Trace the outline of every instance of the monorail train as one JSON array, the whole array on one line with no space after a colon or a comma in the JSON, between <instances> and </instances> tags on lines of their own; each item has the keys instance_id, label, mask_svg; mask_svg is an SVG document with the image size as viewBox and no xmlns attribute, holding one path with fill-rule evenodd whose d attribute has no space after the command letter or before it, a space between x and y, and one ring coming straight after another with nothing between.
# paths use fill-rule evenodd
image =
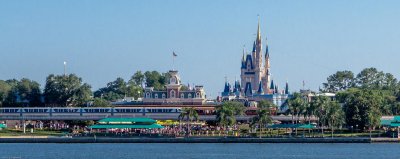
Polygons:
<instances>
[{"instance_id":1,"label":"monorail train","mask_svg":"<svg viewBox=\"0 0 400 159\"><path fill-rule=\"evenodd\" d=\"M166 114L172 114L174 113L179 114L183 108L179 107L81 107L83 108L75 107L4 107L0 109L0 115L14 116L33 115L48 116L59 115L57 116L63 115L74 116L93 115L104 114L112 116L126 115L135 114L140 115L150 114L154 115L161 114L159 115ZM212 108L208 107L209 108L196 108L199 115L211 115L215 112L213 106Z\"/></svg>"},{"instance_id":2,"label":"monorail train","mask_svg":"<svg viewBox=\"0 0 400 159\"><path fill-rule=\"evenodd\" d=\"M0 108L0 115L7 116L16 116L14 117L21 116L80 116L101 115L114 116L147 115L156 115L177 114L181 113L182 107L158 107L152 106L154 107L6 107ZM215 115L215 107L195 107L195 108L199 115ZM246 115L256 115L257 108L248 108L245 112Z\"/></svg>"}]
</instances>

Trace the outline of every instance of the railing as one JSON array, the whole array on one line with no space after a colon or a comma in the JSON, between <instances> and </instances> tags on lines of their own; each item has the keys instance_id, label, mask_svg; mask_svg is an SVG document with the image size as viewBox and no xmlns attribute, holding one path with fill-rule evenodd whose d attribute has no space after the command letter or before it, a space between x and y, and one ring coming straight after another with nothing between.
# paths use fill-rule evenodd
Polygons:
<instances>
[{"instance_id":1,"label":"railing","mask_svg":"<svg viewBox=\"0 0 400 159\"><path fill-rule=\"evenodd\" d=\"M141 113L129 114L117 115L113 115L113 116L108 113L100 113L96 115L91 115L93 114L88 115L84 114L82 116L78 114L76 114L64 115L66 114L58 115L54 113L53 112L52 116L48 115L29 115L23 114L22 116L18 115L10 115L0 114L0 120L99 120L105 118L111 117L120 118L143 117L152 118L152 119L161 120L174 120L178 119L179 114L178 113L170 114L155 114L147 113L144 115ZM214 115L199 115L199 120L214 121L217 117ZM274 120L283 121L291 121L293 117L289 116L272 116L273 121ZM239 120L244 120L248 121L252 119L254 116L237 116L236 119ZM317 119L313 117L309 120L314 121ZM300 117L301 121L305 120L304 117ZM297 116L296 118L295 116L294 120L298 120Z\"/></svg>"}]
</instances>

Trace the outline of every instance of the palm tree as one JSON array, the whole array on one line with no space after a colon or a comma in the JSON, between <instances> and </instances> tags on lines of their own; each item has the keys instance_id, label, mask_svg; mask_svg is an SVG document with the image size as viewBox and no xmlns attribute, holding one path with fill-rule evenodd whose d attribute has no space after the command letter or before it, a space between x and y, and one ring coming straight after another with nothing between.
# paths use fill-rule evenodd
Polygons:
<instances>
[{"instance_id":1,"label":"palm tree","mask_svg":"<svg viewBox=\"0 0 400 159\"><path fill-rule=\"evenodd\" d=\"M289 98L287 102L288 104L289 110L288 110L292 116L292 124L298 124L300 120L300 116L304 114L306 111L306 105L307 105L306 101L302 96L300 93L294 93L292 98ZM296 130L296 136L297 134L297 128ZM296 121L294 120L295 118L296 116ZM293 127L292 130L293 132Z\"/></svg>"},{"instance_id":2,"label":"palm tree","mask_svg":"<svg viewBox=\"0 0 400 159\"><path fill-rule=\"evenodd\" d=\"M314 112L316 116L318 119L318 123L321 124L321 130L323 136L324 134L324 126L326 122L326 116L327 110L329 107L329 98L325 96L317 96L312 102L311 104L314 110Z\"/></svg>"},{"instance_id":3,"label":"palm tree","mask_svg":"<svg viewBox=\"0 0 400 159\"><path fill-rule=\"evenodd\" d=\"M236 115L241 115L243 114L245 109L242 103L237 102L233 102L227 101L229 102L225 102L216 108L216 120L218 124L226 130L227 130L228 126L231 126L235 124L236 122Z\"/></svg>"},{"instance_id":4,"label":"palm tree","mask_svg":"<svg viewBox=\"0 0 400 159\"><path fill-rule=\"evenodd\" d=\"M270 116L270 112L269 108L261 108L257 111L257 115L253 118L252 123L252 125L258 125L260 134L259 136L261 139L262 134L262 130L263 126L267 124L272 123L272 118Z\"/></svg>"},{"instance_id":5,"label":"palm tree","mask_svg":"<svg viewBox=\"0 0 400 159\"><path fill-rule=\"evenodd\" d=\"M327 109L325 119L326 117L326 121L328 121L328 124L331 128L331 136L333 139L334 127L338 127L342 125L344 122L344 112L341 107L339 103L336 101L331 101L329 102L328 103L328 107Z\"/></svg>"},{"instance_id":6,"label":"palm tree","mask_svg":"<svg viewBox=\"0 0 400 159\"><path fill-rule=\"evenodd\" d=\"M184 120L186 119L187 123L187 130L188 128L187 134L188 136L191 132L190 123L194 121L194 120L198 120L198 114L196 110L192 107L188 108L189 107L186 107L182 109L180 115L178 117L179 121Z\"/></svg>"}]
</instances>

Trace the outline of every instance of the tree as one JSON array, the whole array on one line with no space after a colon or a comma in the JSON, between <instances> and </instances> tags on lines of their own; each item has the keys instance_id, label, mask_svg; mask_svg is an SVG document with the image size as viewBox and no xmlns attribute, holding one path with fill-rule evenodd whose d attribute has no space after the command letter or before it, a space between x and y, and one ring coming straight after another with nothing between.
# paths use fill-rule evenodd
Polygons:
<instances>
[{"instance_id":1,"label":"tree","mask_svg":"<svg viewBox=\"0 0 400 159\"><path fill-rule=\"evenodd\" d=\"M340 91L345 90L354 86L355 84L355 80L353 72L345 70L346 71L338 71L334 74L329 76L326 83L323 83L324 91L326 92L330 92L334 93Z\"/></svg>"},{"instance_id":2,"label":"tree","mask_svg":"<svg viewBox=\"0 0 400 159\"><path fill-rule=\"evenodd\" d=\"M259 129L260 137L259 135L260 139L262 135L262 128L267 124L272 123L272 119L270 115L271 115L271 108L275 106L274 105L272 102L264 100L263 100L259 102L259 107L257 111L257 115L252 119L252 125L257 125Z\"/></svg>"},{"instance_id":3,"label":"tree","mask_svg":"<svg viewBox=\"0 0 400 159\"><path fill-rule=\"evenodd\" d=\"M182 109L180 115L178 117L179 121L184 120L186 119L187 123L187 127L188 131L187 130L187 135L191 134L191 128L190 123L194 121L194 120L198 120L198 114L196 110L194 109L196 108L190 107L191 108L186 107Z\"/></svg>"},{"instance_id":4,"label":"tree","mask_svg":"<svg viewBox=\"0 0 400 159\"><path fill-rule=\"evenodd\" d=\"M294 93L292 97L287 100L289 110L288 108L288 110L292 116L292 123L295 123L295 117L297 117L296 119L296 123L298 123L299 119L299 117L305 113L306 111L306 104L307 104L305 99L304 99L300 93Z\"/></svg>"},{"instance_id":5,"label":"tree","mask_svg":"<svg viewBox=\"0 0 400 159\"><path fill-rule=\"evenodd\" d=\"M341 93L342 98L344 98L344 109L346 120L347 126L359 127L357 128L363 129L367 126L370 130L379 125L382 114L380 110L380 106L383 102L384 98L377 93L371 90L359 89L354 89Z\"/></svg>"},{"instance_id":6,"label":"tree","mask_svg":"<svg viewBox=\"0 0 400 159\"><path fill-rule=\"evenodd\" d=\"M167 84L167 79L169 79L169 74L167 73L160 74L159 72L155 71L146 71L144 74L147 88L148 87L154 87L155 90L164 90L165 88L166 82Z\"/></svg>"},{"instance_id":7,"label":"tree","mask_svg":"<svg viewBox=\"0 0 400 159\"><path fill-rule=\"evenodd\" d=\"M99 89L100 90L95 91L94 96L95 97L101 98L105 99L109 101L115 101L115 100L124 98L127 94L127 85L123 78L119 77L117 79L111 82L107 83L107 86Z\"/></svg>"},{"instance_id":8,"label":"tree","mask_svg":"<svg viewBox=\"0 0 400 159\"><path fill-rule=\"evenodd\" d=\"M92 95L91 86L89 84L85 83L82 85L77 89L75 94L74 95L74 99L76 99L76 103L73 105L80 106L84 106L89 101L92 99Z\"/></svg>"},{"instance_id":9,"label":"tree","mask_svg":"<svg viewBox=\"0 0 400 159\"><path fill-rule=\"evenodd\" d=\"M127 96L131 97L135 97L133 98L137 99L143 95L143 89L139 86L129 83L128 84L126 87L126 92Z\"/></svg>"},{"instance_id":10,"label":"tree","mask_svg":"<svg viewBox=\"0 0 400 159\"><path fill-rule=\"evenodd\" d=\"M329 101L326 109L326 113L324 116L326 119L328 126L332 127L331 128L331 135L333 139L334 128L336 127L340 127L344 122L344 113L341 106L340 105L337 101Z\"/></svg>"},{"instance_id":11,"label":"tree","mask_svg":"<svg viewBox=\"0 0 400 159\"><path fill-rule=\"evenodd\" d=\"M93 107L110 107L111 105L112 104L108 101L104 99L100 98L94 98L93 103Z\"/></svg>"},{"instance_id":12,"label":"tree","mask_svg":"<svg viewBox=\"0 0 400 159\"><path fill-rule=\"evenodd\" d=\"M74 74L70 74L65 76L63 75L56 75L50 74L46 79L46 83L44 92L45 100L45 104L53 106L80 106L88 101L88 97L92 94L90 89L90 85L82 83L82 79Z\"/></svg>"},{"instance_id":13,"label":"tree","mask_svg":"<svg viewBox=\"0 0 400 159\"><path fill-rule=\"evenodd\" d=\"M362 87L360 88L374 89L378 89L382 87L383 81L385 77L385 74L381 71L379 71L375 68L364 68L357 76L357 86Z\"/></svg>"},{"instance_id":14,"label":"tree","mask_svg":"<svg viewBox=\"0 0 400 159\"><path fill-rule=\"evenodd\" d=\"M8 95L9 91L11 91L12 88L11 87L6 81L0 80L0 107L5 105L3 104Z\"/></svg>"},{"instance_id":15,"label":"tree","mask_svg":"<svg viewBox=\"0 0 400 159\"><path fill-rule=\"evenodd\" d=\"M292 97L287 100L289 110L288 108L288 110L292 116L292 121L293 125L295 122L295 120L297 125L298 124L300 120L300 116L303 115L303 117L306 113L307 105L306 99L302 97L303 96L299 93L294 93ZM297 128L296 130L296 136L297 134ZM295 119L296 116L296 120Z\"/></svg>"},{"instance_id":16,"label":"tree","mask_svg":"<svg viewBox=\"0 0 400 159\"><path fill-rule=\"evenodd\" d=\"M258 108L267 108L269 109L271 114L272 114L272 111L270 110L277 108L275 107L277 106L270 101L266 100L262 100L258 102Z\"/></svg>"},{"instance_id":17,"label":"tree","mask_svg":"<svg viewBox=\"0 0 400 159\"><path fill-rule=\"evenodd\" d=\"M26 78L24 78L19 81L14 79L12 80L8 80L4 83L3 88L8 90L8 92L4 92L4 93L8 93L4 96L4 106L10 107L13 106L13 107L18 106L39 106L42 104L41 97L41 93L40 86L37 82L30 80Z\"/></svg>"},{"instance_id":18,"label":"tree","mask_svg":"<svg viewBox=\"0 0 400 159\"><path fill-rule=\"evenodd\" d=\"M140 71L136 71L135 73L131 78L128 83L130 83L134 85L139 86L141 87L144 82L145 78L145 75Z\"/></svg>"},{"instance_id":19,"label":"tree","mask_svg":"<svg viewBox=\"0 0 400 159\"><path fill-rule=\"evenodd\" d=\"M238 102L227 101L227 102L222 103L221 105L216 108L216 120L218 124L226 129L227 129L228 126L231 126L235 124L236 122L236 115L242 115L244 112L245 108L243 104Z\"/></svg>"},{"instance_id":20,"label":"tree","mask_svg":"<svg viewBox=\"0 0 400 159\"><path fill-rule=\"evenodd\" d=\"M324 133L324 127L326 124L326 119L327 110L329 106L330 99L328 97L324 96L318 96L314 99L312 100L311 105L312 108L314 112L313 112L316 116L318 119L318 124L322 125L321 126L321 130L323 135Z\"/></svg>"}]
</instances>

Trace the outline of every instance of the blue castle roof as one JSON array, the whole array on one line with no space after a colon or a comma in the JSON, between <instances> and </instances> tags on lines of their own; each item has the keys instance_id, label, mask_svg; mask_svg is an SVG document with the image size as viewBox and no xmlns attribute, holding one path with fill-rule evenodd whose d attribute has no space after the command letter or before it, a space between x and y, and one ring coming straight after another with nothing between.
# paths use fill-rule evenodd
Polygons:
<instances>
[{"instance_id":1,"label":"blue castle roof","mask_svg":"<svg viewBox=\"0 0 400 159\"><path fill-rule=\"evenodd\" d=\"M262 82L260 80L259 84L259 88L257 92L259 94L263 94L264 92L262 86Z\"/></svg>"}]
</instances>

